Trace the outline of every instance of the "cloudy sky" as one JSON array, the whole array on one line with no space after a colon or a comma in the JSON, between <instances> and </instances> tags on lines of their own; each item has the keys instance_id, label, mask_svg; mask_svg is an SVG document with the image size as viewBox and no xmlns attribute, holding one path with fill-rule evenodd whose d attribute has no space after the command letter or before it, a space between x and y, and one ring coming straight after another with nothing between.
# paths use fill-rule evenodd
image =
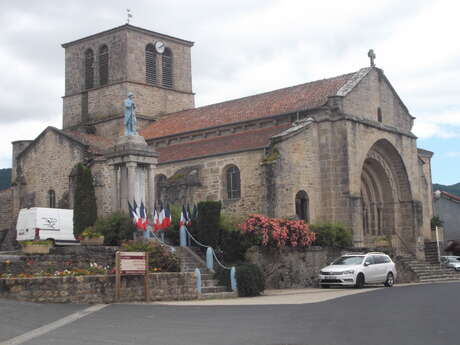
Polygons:
<instances>
[{"instance_id":1,"label":"cloudy sky","mask_svg":"<svg viewBox=\"0 0 460 345\"><path fill-rule=\"evenodd\" d=\"M0 80L0 168L11 167L11 141L35 138L46 126L51 125L61 128L62 96L64 92L64 51L60 44L123 24L126 20L126 8L130 8L133 14L131 24L196 42L192 52L193 83L197 105L203 105L355 71L368 65L367 50L372 47L377 54L376 65L383 69L401 97L417 120L413 131L419 137L418 146L435 152L432 166L433 182L451 184L460 182L460 47L458 43L460 2L456 0L423 1L379 0L342 1L319 0L208 0L128 1L114 0L100 1L16 0L2 3L0 15L0 66L2 73Z\"/></svg>"}]
</instances>

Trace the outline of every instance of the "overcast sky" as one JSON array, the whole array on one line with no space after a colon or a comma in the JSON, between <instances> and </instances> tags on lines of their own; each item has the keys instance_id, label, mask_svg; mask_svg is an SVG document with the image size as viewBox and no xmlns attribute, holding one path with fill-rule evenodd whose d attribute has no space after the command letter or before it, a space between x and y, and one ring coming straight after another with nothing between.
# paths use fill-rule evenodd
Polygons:
<instances>
[{"instance_id":1,"label":"overcast sky","mask_svg":"<svg viewBox=\"0 0 460 345\"><path fill-rule=\"evenodd\" d=\"M377 54L376 65L383 69L416 120L413 131L419 137L418 146L435 152L432 163L433 182L451 184L460 182L460 46L458 42L460 2L455 0L422 1L380 0L342 1L239 0L225 1L210 0L126 1L116 0L98 1L17 0L2 2L0 17L0 66L2 75L0 79L0 168L11 167L11 140L33 139L48 125L62 127L62 96L64 92L64 51L60 44L126 23L126 8L130 8L134 16L131 24L195 42L192 52L193 85L197 105L204 105L355 71L370 64L366 52L372 47Z\"/></svg>"}]
</instances>

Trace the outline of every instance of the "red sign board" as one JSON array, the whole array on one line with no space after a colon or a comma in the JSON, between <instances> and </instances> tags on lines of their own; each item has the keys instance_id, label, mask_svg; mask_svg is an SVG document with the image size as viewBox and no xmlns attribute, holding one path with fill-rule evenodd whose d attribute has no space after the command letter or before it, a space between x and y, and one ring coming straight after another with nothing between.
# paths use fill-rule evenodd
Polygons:
<instances>
[{"instance_id":1,"label":"red sign board","mask_svg":"<svg viewBox=\"0 0 460 345\"><path fill-rule=\"evenodd\" d=\"M117 302L120 298L121 288L121 275L144 275L144 284L145 300L148 301L149 299L148 264L149 258L148 253L144 252L116 252L116 283L115 296Z\"/></svg>"},{"instance_id":2,"label":"red sign board","mask_svg":"<svg viewBox=\"0 0 460 345\"><path fill-rule=\"evenodd\" d=\"M120 268L120 274L145 274L147 269L146 252L119 252Z\"/></svg>"}]
</instances>

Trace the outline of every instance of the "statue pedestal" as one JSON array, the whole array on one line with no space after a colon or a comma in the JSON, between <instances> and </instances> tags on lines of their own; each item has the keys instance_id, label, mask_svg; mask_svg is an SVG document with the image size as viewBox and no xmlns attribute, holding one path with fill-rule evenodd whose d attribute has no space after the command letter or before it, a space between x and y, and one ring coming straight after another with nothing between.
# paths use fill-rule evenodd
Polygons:
<instances>
[{"instance_id":1,"label":"statue pedestal","mask_svg":"<svg viewBox=\"0 0 460 345\"><path fill-rule=\"evenodd\" d=\"M128 200L133 205L134 199L139 206L143 202L148 212L152 211L155 203L154 174L156 166L158 161L159 153L149 146L141 135L134 135L132 136L121 136L113 147L106 155L109 165L113 167L112 178L112 212L120 210L129 213Z\"/></svg>"}]
</instances>

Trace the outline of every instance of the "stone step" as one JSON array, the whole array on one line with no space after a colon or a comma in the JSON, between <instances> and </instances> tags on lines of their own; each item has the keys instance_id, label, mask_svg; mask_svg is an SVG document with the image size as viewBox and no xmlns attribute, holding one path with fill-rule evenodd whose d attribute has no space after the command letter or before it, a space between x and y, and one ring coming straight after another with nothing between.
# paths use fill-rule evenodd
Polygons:
<instances>
[{"instance_id":1,"label":"stone step","mask_svg":"<svg viewBox=\"0 0 460 345\"><path fill-rule=\"evenodd\" d=\"M456 280L460 279L460 277L453 276L449 275L427 275L425 276L419 276L419 280L423 280L440 279L452 279Z\"/></svg>"},{"instance_id":2,"label":"stone step","mask_svg":"<svg viewBox=\"0 0 460 345\"><path fill-rule=\"evenodd\" d=\"M217 293L202 293L199 298L199 299L203 300L210 299L223 299L234 298L238 297L237 293L235 292L219 292Z\"/></svg>"},{"instance_id":3,"label":"stone step","mask_svg":"<svg viewBox=\"0 0 460 345\"><path fill-rule=\"evenodd\" d=\"M226 287L222 286L204 286L206 287L202 287L202 294L211 293L227 292L226 291Z\"/></svg>"},{"instance_id":4,"label":"stone step","mask_svg":"<svg viewBox=\"0 0 460 345\"><path fill-rule=\"evenodd\" d=\"M202 280L202 286L220 286L218 281L214 279L205 279L207 280Z\"/></svg>"},{"instance_id":5,"label":"stone step","mask_svg":"<svg viewBox=\"0 0 460 345\"><path fill-rule=\"evenodd\" d=\"M415 273L419 275L423 274L427 275L428 274L454 274L456 273L449 270L422 270L420 271L414 270Z\"/></svg>"},{"instance_id":6,"label":"stone step","mask_svg":"<svg viewBox=\"0 0 460 345\"><path fill-rule=\"evenodd\" d=\"M426 278L420 279L420 282L423 283L433 283L437 282L452 281L460 281L460 277L456 278L446 277L443 277L439 278Z\"/></svg>"}]
</instances>

